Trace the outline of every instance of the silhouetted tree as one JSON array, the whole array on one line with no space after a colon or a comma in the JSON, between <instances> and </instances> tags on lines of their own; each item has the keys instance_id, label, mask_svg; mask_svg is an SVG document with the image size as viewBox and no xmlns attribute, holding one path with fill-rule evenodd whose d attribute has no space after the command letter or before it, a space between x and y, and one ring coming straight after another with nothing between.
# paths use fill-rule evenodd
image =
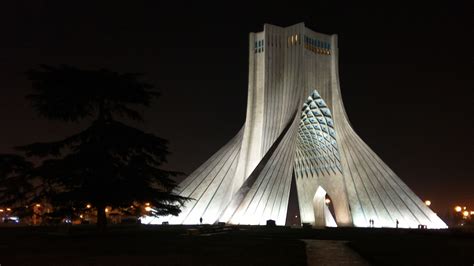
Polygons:
<instances>
[{"instance_id":1,"label":"silhouetted tree","mask_svg":"<svg viewBox=\"0 0 474 266\"><path fill-rule=\"evenodd\" d=\"M14 154L0 154L0 205L4 205L15 206L28 204L30 199L35 195L35 186L31 177L30 174L33 168L33 164L20 155Z\"/></svg>"},{"instance_id":2,"label":"silhouetted tree","mask_svg":"<svg viewBox=\"0 0 474 266\"><path fill-rule=\"evenodd\" d=\"M122 123L118 118L142 121L143 117L135 108L139 106L149 106L154 98L159 95L152 85L139 80L140 74L122 74L103 69L99 70L84 70L69 66L54 67L42 65L40 69L31 70L27 73L35 93L27 96L35 110L42 116L49 119L70 122L88 121L90 125L81 132L56 142L36 143L17 148L28 155L43 158L42 164L34 170L34 175L39 176L51 184L52 189L48 192L53 205L62 205L66 203L76 205L93 204L96 208L99 228L104 229L106 225L105 206L120 207L130 206L131 202L149 202L153 209L149 215L178 215L181 205L188 199L171 193L176 184L170 177L178 173L159 168L165 162L168 153L166 140Z\"/></svg>"}]
</instances>

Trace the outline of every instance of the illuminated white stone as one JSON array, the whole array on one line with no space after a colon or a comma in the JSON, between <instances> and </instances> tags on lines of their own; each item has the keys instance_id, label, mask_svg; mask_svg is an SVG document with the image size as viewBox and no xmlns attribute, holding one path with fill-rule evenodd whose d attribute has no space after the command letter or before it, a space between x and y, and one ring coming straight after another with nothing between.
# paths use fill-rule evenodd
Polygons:
<instances>
[{"instance_id":1,"label":"illuminated white stone","mask_svg":"<svg viewBox=\"0 0 474 266\"><path fill-rule=\"evenodd\" d=\"M236 136L182 182L175 192L182 196L194 198L184 206L180 215L176 217L144 218L143 223L198 224L201 217L204 223L225 222L235 224L265 224L268 219L275 220L277 225L285 225L292 177L295 176L301 221L318 226L345 226L370 227L369 220L374 220L373 227L396 227L397 220L400 228L417 228L421 223L429 228L446 228L446 224L419 199L403 182L357 135L350 124L342 102L339 82L337 36L314 32L301 23L286 28L265 24L264 31L250 34L248 95L246 121ZM333 215L324 200L327 194L331 199Z\"/></svg>"}]
</instances>

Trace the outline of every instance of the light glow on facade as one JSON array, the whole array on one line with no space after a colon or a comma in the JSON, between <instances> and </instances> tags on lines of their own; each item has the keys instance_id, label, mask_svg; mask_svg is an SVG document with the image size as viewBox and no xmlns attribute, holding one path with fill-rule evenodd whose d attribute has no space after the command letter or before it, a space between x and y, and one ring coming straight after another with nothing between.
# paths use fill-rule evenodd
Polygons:
<instances>
[{"instance_id":1,"label":"light glow on facade","mask_svg":"<svg viewBox=\"0 0 474 266\"><path fill-rule=\"evenodd\" d=\"M337 36L315 32L300 23L289 27L281 27L265 24L263 32L250 33L249 62L249 79L246 121L240 131L208 160L186 178L174 192L182 196L196 199L185 204L180 215L156 218L144 217L143 223L199 224L201 217L205 223L224 222L234 224L248 224L263 225L270 219L275 221L277 225L284 225L286 220L292 179L296 184L301 222L319 226L391 227L416 228L420 225L425 225L429 228L447 228L446 224L428 207L432 202L423 202L375 153L356 133L349 122L342 100L339 82Z\"/></svg>"}]
</instances>

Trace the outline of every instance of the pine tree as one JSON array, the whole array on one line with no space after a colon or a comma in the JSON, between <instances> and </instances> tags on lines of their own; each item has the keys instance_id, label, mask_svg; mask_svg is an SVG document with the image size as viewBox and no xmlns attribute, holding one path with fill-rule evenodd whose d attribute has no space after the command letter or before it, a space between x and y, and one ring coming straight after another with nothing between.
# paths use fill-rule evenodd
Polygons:
<instances>
[{"instance_id":1,"label":"pine tree","mask_svg":"<svg viewBox=\"0 0 474 266\"><path fill-rule=\"evenodd\" d=\"M42 65L40 69L30 70L27 74L32 83L34 93L27 96L38 114L48 119L69 122L90 122L89 126L81 132L58 141L45 143L35 143L17 148L30 157L35 156L43 160L34 170L34 176L38 176L51 185L48 195L53 204L59 206L67 204L82 205L91 204L97 209L98 227L105 230L106 222L105 206L121 208L130 206L132 202L150 203L152 207L150 214L155 216L179 214L181 205L188 199L172 193L172 189L176 187L176 183L169 177L179 174L161 168L168 154L167 141L154 135L124 124L123 120L143 121L143 116L135 109L140 106L148 107L159 94L153 86L140 80L140 74L122 74L103 69L99 70L84 70L64 65L57 67Z\"/></svg>"}]
</instances>

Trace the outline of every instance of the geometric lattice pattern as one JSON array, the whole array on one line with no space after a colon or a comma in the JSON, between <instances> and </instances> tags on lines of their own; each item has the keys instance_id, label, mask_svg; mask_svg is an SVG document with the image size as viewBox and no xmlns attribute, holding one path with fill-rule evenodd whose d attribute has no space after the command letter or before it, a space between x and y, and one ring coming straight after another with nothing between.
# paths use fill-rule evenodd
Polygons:
<instances>
[{"instance_id":1,"label":"geometric lattice pattern","mask_svg":"<svg viewBox=\"0 0 474 266\"><path fill-rule=\"evenodd\" d=\"M298 132L297 147L295 165L295 171L298 176L326 175L338 172L342 173L342 168L336 138L336 132L334 128L334 123L329 109L324 101L315 89L305 102L303 107Z\"/></svg>"}]
</instances>

